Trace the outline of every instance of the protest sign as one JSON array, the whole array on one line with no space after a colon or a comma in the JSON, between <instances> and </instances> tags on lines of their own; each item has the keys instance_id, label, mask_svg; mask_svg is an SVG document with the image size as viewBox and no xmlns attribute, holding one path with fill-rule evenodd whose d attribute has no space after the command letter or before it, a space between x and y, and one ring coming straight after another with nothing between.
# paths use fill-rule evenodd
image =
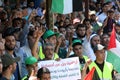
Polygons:
<instances>
[{"instance_id":1,"label":"protest sign","mask_svg":"<svg viewBox=\"0 0 120 80\"><path fill-rule=\"evenodd\" d=\"M59 61L52 60L46 61L42 61L38 62L38 66L39 68L44 67L46 67L50 70L51 74L51 80L76 80L81 79L80 66L78 57L73 57L75 58L70 58L62 59Z\"/></svg>"}]
</instances>

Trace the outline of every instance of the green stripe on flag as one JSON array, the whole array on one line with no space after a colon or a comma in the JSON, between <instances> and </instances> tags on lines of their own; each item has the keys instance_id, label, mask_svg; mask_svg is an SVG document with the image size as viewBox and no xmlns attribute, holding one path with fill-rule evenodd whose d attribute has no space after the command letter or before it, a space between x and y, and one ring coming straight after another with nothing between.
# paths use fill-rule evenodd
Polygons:
<instances>
[{"instance_id":1,"label":"green stripe on flag","mask_svg":"<svg viewBox=\"0 0 120 80\"><path fill-rule=\"evenodd\" d=\"M64 0L52 0L52 4L51 11L57 13L63 13L64 5Z\"/></svg>"},{"instance_id":2,"label":"green stripe on flag","mask_svg":"<svg viewBox=\"0 0 120 80\"><path fill-rule=\"evenodd\" d=\"M120 73L120 57L119 57L112 52L110 51L108 51L106 61L107 61L113 64L115 70L119 73Z\"/></svg>"}]
</instances>

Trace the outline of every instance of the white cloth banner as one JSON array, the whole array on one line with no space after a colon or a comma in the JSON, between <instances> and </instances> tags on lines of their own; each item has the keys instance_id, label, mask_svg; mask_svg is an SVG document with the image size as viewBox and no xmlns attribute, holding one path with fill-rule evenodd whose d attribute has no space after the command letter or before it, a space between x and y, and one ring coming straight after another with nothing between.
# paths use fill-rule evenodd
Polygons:
<instances>
[{"instance_id":1,"label":"white cloth banner","mask_svg":"<svg viewBox=\"0 0 120 80\"><path fill-rule=\"evenodd\" d=\"M51 74L51 80L77 80L81 79L81 77L80 66L78 57L75 57L71 58L62 59L59 61L52 60L46 61L42 61L38 62L38 66L39 68L44 67L46 67L50 70Z\"/></svg>"}]
</instances>

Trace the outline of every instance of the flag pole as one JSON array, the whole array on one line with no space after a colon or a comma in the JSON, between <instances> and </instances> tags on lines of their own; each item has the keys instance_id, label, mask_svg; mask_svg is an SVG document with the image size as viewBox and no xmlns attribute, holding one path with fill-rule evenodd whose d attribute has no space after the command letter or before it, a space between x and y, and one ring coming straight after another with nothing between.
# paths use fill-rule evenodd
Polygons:
<instances>
[{"instance_id":1,"label":"flag pole","mask_svg":"<svg viewBox=\"0 0 120 80\"><path fill-rule=\"evenodd\" d=\"M89 0L85 0L85 18L87 18L88 20L89 16Z\"/></svg>"},{"instance_id":2,"label":"flag pole","mask_svg":"<svg viewBox=\"0 0 120 80\"><path fill-rule=\"evenodd\" d=\"M51 6L52 0L46 0L46 24L48 28L48 29L52 29L53 27L53 13L51 11Z\"/></svg>"}]
</instances>

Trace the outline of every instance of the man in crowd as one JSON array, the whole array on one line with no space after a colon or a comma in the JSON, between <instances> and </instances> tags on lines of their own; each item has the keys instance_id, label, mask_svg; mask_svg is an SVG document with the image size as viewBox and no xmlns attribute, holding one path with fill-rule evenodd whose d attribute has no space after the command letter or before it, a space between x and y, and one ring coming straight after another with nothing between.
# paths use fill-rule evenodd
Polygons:
<instances>
[{"instance_id":1,"label":"man in crowd","mask_svg":"<svg viewBox=\"0 0 120 80\"><path fill-rule=\"evenodd\" d=\"M51 30L47 30L43 35L43 39L44 39L46 43L52 43L54 47L55 48L56 46L56 50L58 50L60 45L61 44L57 45L57 39L58 33L56 33ZM45 52L40 51L39 53L40 59L46 58L45 57L43 53ZM56 51L54 51L54 59L55 59L59 58L58 53L57 55ZM39 49L42 50L42 49L43 48ZM54 49L54 50L55 50L55 49Z\"/></svg>"},{"instance_id":2,"label":"man in crowd","mask_svg":"<svg viewBox=\"0 0 120 80\"><path fill-rule=\"evenodd\" d=\"M37 75L38 80L51 80L50 73L49 69L44 67L43 67L39 69Z\"/></svg>"},{"instance_id":3,"label":"man in crowd","mask_svg":"<svg viewBox=\"0 0 120 80\"><path fill-rule=\"evenodd\" d=\"M88 58L88 57L83 55L83 52L82 41L78 39L74 39L76 40L73 40L72 45L74 54L69 57L79 57L80 64L81 66L80 67L81 71L82 69Z\"/></svg>"},{"instance_id":4,"label":"man in crowd","mask_svg":"<svg viewBox=\"0 0 120 80\"><path fill-rule=\"evenodd\" d=\"M4 54L2 57L2 61L3 67L2 78L1 76L0 80L10 80L11 78L11 77L15 71L16 69L17 64L15 63L18 62L20 59L20 57L13 58L10 54Z\"/></svg>"},{"instance_id":5,"label":"man in crowd","mask_svg":"<svg viewBox=\"0 0 120 80\"><path fill-rule=\"evenodd\" d=\"M83 24L78 24L76 28L77 39L78 37L80 40L84 40L84 39L86 35L86 26Z\"/></svg>"},{"instance_id":6,"label":"man in crowd","mask_svg":"<svg viewBox=\"0 0 120 80\"><path fill-rule=\"evenodd\" d=\"M55 56L54 55L54 45L51 43L45 43L43 47L43 52L45 56L46 57L42 60L53 60Z\"/></svg>"},{"instance_id":7,"label":"man in crowd","mask_svg":"<svg viewBox=\"0 0 120 80\"><path fill-rule=\"evenodd\" d=\"M96 60L92 62L91 60L88 60L83 69L82 78L84 79L85 76L89 71L90 70L94 67L96 68L97 73L99 77L99 80L103 79L104 80L113 80L114 74L113 65L111 63L103 61L105 60L105 51L104 46L100 45L102 44L97 44L94 48L94 50L93 48L96 58Z\"/></svg>"},{"instance_id":8,"label":"man in crowd","mask_svg":"<svg viewBox=\"0 0 120 80\"><path fill-rule=\"evenodd\" d=\"M18 53L15 49L16 43L15 36L14 35L15 29L10 27L11 28L6 29L5 34L4 32L3 36L5 39L5 50L6 54L8 54L12 56L14 58L15 57L19 57L17 56L21 57L21 60L18 62L17 63L16 69L14 73L15 80L20 80L22 75L24 72L22 71L25 71L21 68L23 68L22 64L23 65L22 63L24 62L23 59L24 58L22 53ZM22 74L22 72L23 72L23 73Z\"/></svg>"},{"instance_id":9,"label":"man in crowd","mask_svg":"<svg viewBox=\"0 0 120 80\"><path fill-rule=\"evenodd\" d=\"M31 76L36 76L37 74L38 67L37 63L37 59L35 57L31 56L31 57L26 58L25 62L28 73L29 74L22 78L24 79L21 80L28 80L31 75L33 69L34 71L34 75Z\"/></svg>"},{"instance_id":10,"label":"man in crowd","mask_svg":"<svg viewBox=\"0 0 120 80\"><path fill-rule=\"evenodd\" d=\"M116 37L119 42L120 42L120 22L117 22L115 26L116 32Z\"/></svg>"}]
</instances>

